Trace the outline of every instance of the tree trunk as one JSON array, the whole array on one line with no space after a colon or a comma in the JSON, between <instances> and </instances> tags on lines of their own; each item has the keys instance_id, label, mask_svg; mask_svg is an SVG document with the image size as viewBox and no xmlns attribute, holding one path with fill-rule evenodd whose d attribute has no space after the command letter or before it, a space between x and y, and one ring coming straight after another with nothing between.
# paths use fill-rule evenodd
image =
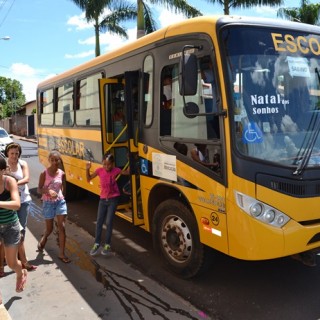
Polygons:
<instances>
[{"instance_id":1,"label":"tree trunk","mask_svg":"<svg viewBox=\"0 0 320 320\"><path fill-rule=\"evenodd\" d=\"M137 39L144 36L145 34L145 28L144 15L144 11L143 0L137 0L137 35Z\"/></svg>"},{"instance_id":2,"label":"tree trunk","mask_svg":"<svg viewBox=\"0 0 320 320\"><path fill-rule=\"evenodd\" d=\"M230 1L226 0L224 2L224 13L225 15L229 15L229 2Z\"/></svg>"},{"instance_id":3,"label":"tree trunk","mask_svg":"<svg viewBox=\"0 0 320 320\"><path fill-rule=\"evenodd\" d=\"M95 29L95 57L100 56L100 40L99 25L97 20L96 23L94 27Z\"/></svg>"}]
</instances>

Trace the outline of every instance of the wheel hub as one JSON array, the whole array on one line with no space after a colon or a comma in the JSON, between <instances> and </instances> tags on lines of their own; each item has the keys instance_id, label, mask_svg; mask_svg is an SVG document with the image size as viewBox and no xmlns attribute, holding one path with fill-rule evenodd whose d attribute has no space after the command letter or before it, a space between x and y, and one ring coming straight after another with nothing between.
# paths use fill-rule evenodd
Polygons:
<instances>
[{"instance_id":1,"label":"wheel hub","mask_svg":"<svg viewBox=\"0 0 320 320\"><path fill-rule=\"evenodd\" d=\"M162 245L168 256L176 262L185 262L190 257L192 249L192 243L191 234L185 222L178 217L174 216L170 216L164 221L161 236Z\"/></svg>"}]
</instances>

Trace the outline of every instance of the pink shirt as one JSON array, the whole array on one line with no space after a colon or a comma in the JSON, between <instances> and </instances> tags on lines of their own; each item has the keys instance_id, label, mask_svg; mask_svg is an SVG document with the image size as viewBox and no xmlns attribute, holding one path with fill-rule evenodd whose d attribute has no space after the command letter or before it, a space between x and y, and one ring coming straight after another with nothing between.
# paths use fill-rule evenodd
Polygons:
<instances>
[{"instance_id":1,"label":"pink shirt","mask_svg":"<svg viewBox=\"0 0 320 320\"><path fill-rule=\"evenodd\" d=\"M58 197L56 198L51 198L49 194L43 194L42 196L42 200L47 201L56 201L64 199L64 197L61 189L62 185L62 179L64 172L60 169L58 169L58 172L54 177L50 176L50 175L46 169L45 172L45 178L44 187L48 187L50 189L54 190L58 195Z\"/></svg>"},{"instance_id":2,"label":"pink shirt","mask_svg":"<svg viewBox=\"0 0 320 320\"><path fill-rule=\"evenodd\" d=\"M121 195L116 181L116 177L121 173L121 169L116 167L112 168L112 170L111 171L107 171L102 167L96 169L95 173L99 176L100 180L100 188L101 186L100 197L102 199L106 199L113 198Z\"/></svg>"}]
</instances>

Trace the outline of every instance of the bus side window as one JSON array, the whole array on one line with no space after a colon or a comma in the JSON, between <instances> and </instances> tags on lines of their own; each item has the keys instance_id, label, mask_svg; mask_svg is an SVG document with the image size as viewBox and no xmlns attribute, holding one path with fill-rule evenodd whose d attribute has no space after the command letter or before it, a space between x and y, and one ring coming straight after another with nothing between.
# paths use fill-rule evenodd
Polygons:
<instances>
[{"instance_id":1,"label":"bus side window","mask_svg":"<svg viewBox=\"0 0 320 320\"><path fill-rule=\"evenodd\" d=\"M171 136L172 111L172 72L171 68L167 67L166 67L162 70L161 79L162 79L161 84L160 93L161 91L160 114L160 136Z\"/></svg>"},{"instance_id":2,"label":"bus side window","mask_svg":"<svg viewBox=\"0 0 320 320\"><path fill-rule=\"evenodd\" d=\"M153 115L153 81L153 76L154 72L153 67L153 57L149 55L145 58L143 66L143 95L142 99L143 103L142 112L142 118L145 125L148 126L152 123Z\"/></svg>"},{"instance_id":3,"label":"bus side window","mask_svg":"<svg viewBox=\"0 0 320 320\"><path fill-rule=\"evenodd\" d=\"M217 100L215 76L214 71L212 60L210 56L204 56L200 61L201 75L202 93L202 97L204 101L205 111L207 113L218 112L217 104ZM219 121L218 117L211 115L206 116L207 134L208 139L216 138L220 139Z\"/></svg>"},{"instance_id":4,"label":"bus side window","mask_svg":"<svg viewBox=\"0 0 320 320\"><path fill-rule=\"evenodd\" d=\"M57 100L55 114L55 124L61 126L72 126L74 122L73 101L73 93L74 89L73 82L69 82L62 85L57 88Z\"/></svg>"},{"instance_id":5,"label":"bus side window","mask_svg":"<svg viewBox=\"0 0 320 320\"><path fill-rule=\"evenodd\" d=\"M54 91L53 89L49 89L41 93L41 106L40 123L43 125L53 125L54 115Z\"/></svg>"},{"instance_id":6,"label":"bus side window","mask_svg":"<svg viewBox=\"0 0 320 320\"><path fill-rule=\"evenodd\" d=\"M80 80L77 84L78 87L76 91L79 98L77 102L80 107L76 106L76 121L77 125L86 126L96 126L101 124L100 117L99 91L98 79L102 78L102 73L97 73Z\"/></svg>"}]
</instances>

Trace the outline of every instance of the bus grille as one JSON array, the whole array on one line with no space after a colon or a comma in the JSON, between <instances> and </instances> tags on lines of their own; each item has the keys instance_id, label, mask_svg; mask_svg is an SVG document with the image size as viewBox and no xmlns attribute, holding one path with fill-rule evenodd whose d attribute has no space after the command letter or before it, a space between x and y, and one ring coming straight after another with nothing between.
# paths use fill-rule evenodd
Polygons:
<instances>
[{"instance_id":1,"label":"bus grille","mask_svg":"<svg viewBox=\"0 0 320 320\"><path fill-rule=\"evenodd\" d=\"M302 196L306 194L306 185L299 185L291 183L278 181L271 181L271 188L280 192L297 196Z\"/></svg>"},{"instance_id":2,"label":"bus grille","mask_svg":"<svg viewBox=\"0 0 320 320\"><path fill-rule=\"evenodd\" d=\"M309 197L320 196L320 184L319 180L314 180L302 181L271 176L272 175L259 174L257 177L257 184L261 185L278 192L292 196L299 197Z\"/></svg>"}]
</instances>

